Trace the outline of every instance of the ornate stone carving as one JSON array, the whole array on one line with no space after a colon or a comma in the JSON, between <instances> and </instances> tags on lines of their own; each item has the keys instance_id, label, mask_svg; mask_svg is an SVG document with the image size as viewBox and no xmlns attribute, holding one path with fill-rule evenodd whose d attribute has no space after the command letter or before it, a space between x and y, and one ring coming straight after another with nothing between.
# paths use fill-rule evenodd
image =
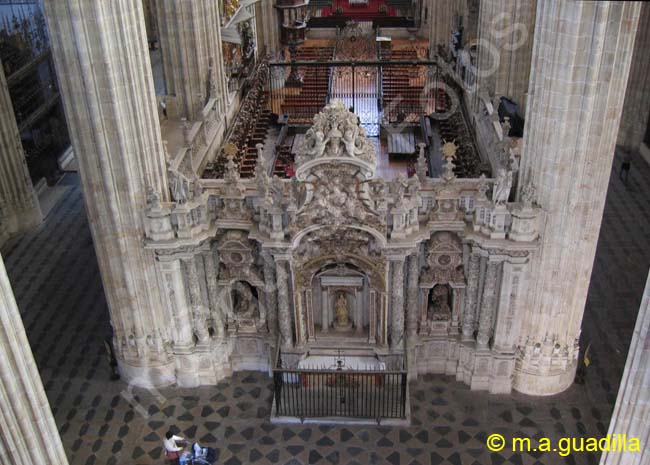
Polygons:
<instances>
[{"instance_id":1,"label":"ornate stone carving","mask_svg":"<svg viewBox=\"0 0 650 465\"><path fill-rule=\"evenodd\" d=\"M477 297L478 290L480 267L480 256L474 253L470 255L467 276L467 291L465 303L465 308L463 314L462 332L464 340L472 340L475 326L476 310L478 295Z\"/></svg>"},{"instance_id":2,"label":"ornate stone carving","mask_svg":"<svg viewBox=\"0 0 650 465\"><path fill-rule=\"evenodd\" d=\"M248 239L244 231L234 230L228 230L218 242L217 249L219 251L220 265L219 278L221 282L229 282L235 280L243 280L248 282L257 287L263 287L263 281L255 264L256 260L256 248L253 242Z\"/></svg>"},{"instance_id":3,"label":"ornate stone carving","mask_svg":"<svg viewBox=\"0 0 650 465\"><path fill-rule=\"evenodd\" d=\"M358 125L358 117L347 109L342 101L335 100L326 106L323 111L315 115L312 128L307 131L304 144L299 151L296 157L296 165L299 166L315 159L323 157L334 158L342 158L347 157L360 159L373 167L376 165L376 156L374 147L366 136L363 128Z\"/></svg>"},{"instance_id":4,"label":"ornate stone carving","mask_svg":"<svg viewBox=\"0 0 650 465\"><path fill-rule=\"evenodd\" d=\"M304 204L297 212L295 220L290 227L293 233L312 225L342 225L346 224L370 226L382 233L385 229L385 224L378 212L374 210L374 203L369 192L369 186L356 177L357 169L351 165L325 165L314 169L308 181L308 190Z\"/></svg>"},{"instance_id":5,"label":"ornate stone carving","mask_svg":"<svg viewBox=\"0 0 650 465\"><path fill-rule=\"evenodd\" d=\"M448 232L439 232L434 235L427 245L426 250L426 257L427 269L422 273L421 280L421 285L427 287L433 287L434 284L443 284L452 283L465 284L465 278L462 263L462 246L457 236Z\"/></svg>"}]
</instances>

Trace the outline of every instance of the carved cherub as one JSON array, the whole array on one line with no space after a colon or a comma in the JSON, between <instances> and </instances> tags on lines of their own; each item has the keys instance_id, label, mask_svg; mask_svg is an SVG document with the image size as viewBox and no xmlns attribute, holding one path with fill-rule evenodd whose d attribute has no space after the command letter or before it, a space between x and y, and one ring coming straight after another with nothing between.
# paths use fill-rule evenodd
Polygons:
<instances>
[{"instance_id":1,"label":"carved cherub","mask_svg":"<svg viewBox=\"0 0 650 465\"><path fill-rule=\"evenodd\" d=\"M329 132L327 136L327 141L331 142L330 143L330 148L332 156L338 156L340 152L340 146L343 135L337 127L333 127Z\"/></svg>"},{"instance_id":2,"label":"carved cherub","mask_svg":"<svg viewBox=\"0 0 650 465\"><path fill-rule=\"evenodd\" d=\"M319 130L312 132L312 142L311 146L307 150L308 154L313 157L318 157L322 156L325 150L326 146L329 141L329 138L325 138L325 136L322 131Z\"/></svg>"},{"instance_id":3,"label":"carved cherub","mask_svg":"<svg viewBox=\"0 0 650 465\"><path fill-rule=\"evenodd\" d=\"M354 157L362 152L361 148L357 144L357 137L359 133L359 129L355 125L354 130L352 127L348 127L344 133L343 140L347 154L351 157Z\"/></svg>"}]
</instances>

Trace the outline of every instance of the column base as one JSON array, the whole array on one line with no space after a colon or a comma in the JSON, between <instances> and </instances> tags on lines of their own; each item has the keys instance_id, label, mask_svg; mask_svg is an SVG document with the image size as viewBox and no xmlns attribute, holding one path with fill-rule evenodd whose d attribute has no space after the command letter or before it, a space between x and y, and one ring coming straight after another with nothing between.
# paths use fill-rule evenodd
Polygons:
<instances>
[{"instance_id":1,"label":"column base","mask_svg":"<svg viewBox=\"0 0 650 465\"><path fill-rule=\"evenodd\" d=\"M127 362L122 360L118 360L118 370L123 381L134 387L151 388L163 387L172 385L176 383L175 364L173 360L165 364L154 366L142 366L132 365Z\"/></svg>"},{"instance_id":2,"label":"column base","mask_svg":"<svg viewBox=\"0 0 650 465\"><path fill-rule=\"evenodd\" d=\"M558 394L569 388L574 382L577 366L577 359L568 365L565 371L550 373L543 373L529 372L521 370L519 366L515 367L513 386L514 390L523 394L538 396L548 396Z\"/></svg>"}]
</instances>

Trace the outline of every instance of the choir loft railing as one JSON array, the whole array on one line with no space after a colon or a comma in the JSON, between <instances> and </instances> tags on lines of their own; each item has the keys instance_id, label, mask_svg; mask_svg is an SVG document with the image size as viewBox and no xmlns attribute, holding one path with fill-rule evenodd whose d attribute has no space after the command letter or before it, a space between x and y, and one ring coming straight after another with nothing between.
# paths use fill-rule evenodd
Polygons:
<instances>
[{"instance_id":1,"label":"choir loft railing","mask_svg":"<svg viewBox=\"0 0 650 465\"><path fill-rule=\"evenodd\" d=\"M275 62L269 63L269 107L275 113L288 115L290 123L311 125L313 116L333 99L343 100L359 116L361 125L365 127L369 135L376 135L380 124L391 124L405 121L418 122L421 115L448 109L449 98L442 89L441 74L435 61L378 60L374 61L333 61L329 62L315 61Z\"/></svg>"},{"instance_id":2,"label":"choir loft railing","mask_svg":"<svg viewBox=\"0 0 650 465\"><path fill-rule=\"evenodd\" d=\"M274 416L307 419L343 418L372 420L379 424L384 420L405 420L407 416L407 393L408 387L405 361L400 362L401 370L353 370L340 364L322 369L306 369L282 368L282 354L278 351L275 366L273 370L274 390Z\"/></svg>"}]
</instances>

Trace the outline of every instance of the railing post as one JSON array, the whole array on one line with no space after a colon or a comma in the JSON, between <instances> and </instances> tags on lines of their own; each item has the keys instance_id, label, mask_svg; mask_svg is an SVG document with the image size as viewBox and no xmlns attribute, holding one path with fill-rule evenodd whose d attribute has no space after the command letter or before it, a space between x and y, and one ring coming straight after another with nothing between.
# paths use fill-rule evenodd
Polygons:
<instances>
[{"instance_id":1,"label":"railing post","mask_svg":"<svg viewBox=\"0 0 650 465\"><path fill-rule=\"evenodd\" d=\"M352 111L355 112L356 108L355 102L356 86L356 78L355 65L353 62L351 67L352 71Z\"/></svg>"},{"instance_id":2,"label":"railing post","mask_svg":"<svg viewBox=\"0 0 650 465\"><path fill-rule=\"evenodd\" d=\"M406 415L406 397L408 384L407 381L407 376L406 372L401 374L402 380L402 384L401 388L402 392L401 407L401 418L405 419Z\"/></svg>"}]
</instances>

